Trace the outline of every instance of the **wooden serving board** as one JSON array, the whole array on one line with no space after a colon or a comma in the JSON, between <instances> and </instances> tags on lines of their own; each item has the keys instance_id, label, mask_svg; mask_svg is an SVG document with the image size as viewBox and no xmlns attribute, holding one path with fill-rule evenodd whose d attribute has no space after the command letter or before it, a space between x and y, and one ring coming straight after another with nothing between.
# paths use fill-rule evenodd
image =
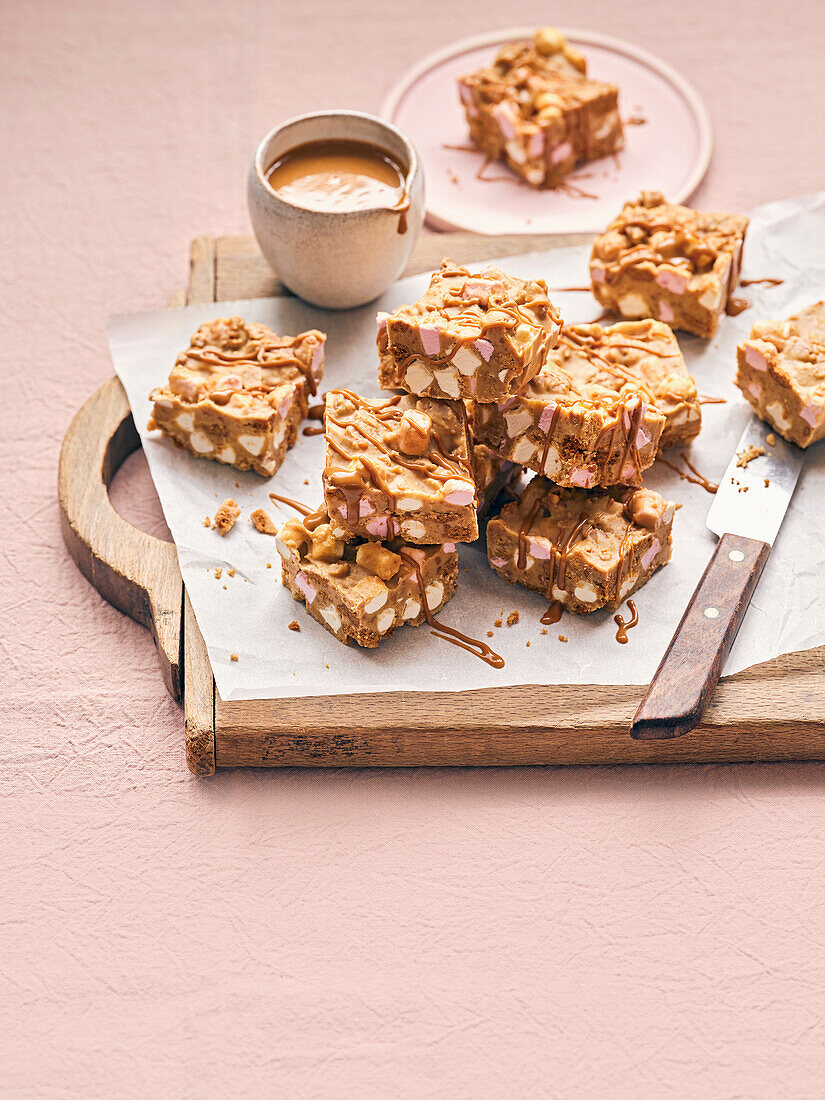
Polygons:
<instances>
[{"instance_id":1,"label":"wooden serving board","mask_svg":"<svg viewBox=\"0 0 825 1100\"><path fill-rule=\"evenodd\" d=\"M666 741L634 741L627 732L645 685L524 686L451 693L391 693L227 703L217 694L204 643L180 577L175 547L135 529L112 508L107 488L121 462L140 444L122 385L113 377L77 413L63 443L59 471L59 493L65 542L82 572L109 602L147 627L154 637L165 684L184 707L186 762L195 775L208 775L221 767L305 765L314 766L477 765L702 762L825 758L825 648L785 655L721 681L700 727L682 738ZM189 287L173 304L189 304L287 293L266 265L252 238L198 238L192 245ZM588 237L485 237L460 233L421 235L407 274L435 268L444 254L460 262L582 243Z\"/></svg>"}]
</instances>

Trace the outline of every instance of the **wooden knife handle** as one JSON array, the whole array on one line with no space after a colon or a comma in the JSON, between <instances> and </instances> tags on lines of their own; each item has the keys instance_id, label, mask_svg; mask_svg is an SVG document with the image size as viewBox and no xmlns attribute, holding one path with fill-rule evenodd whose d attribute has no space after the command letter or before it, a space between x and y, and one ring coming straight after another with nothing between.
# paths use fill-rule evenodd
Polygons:
<instances>
[{"instance_id":1,"label":"wooden knife handle","mask_svg":"<svg viewBox=\"0 0 825 1100\"><path fill-rule=\"evenodd\" d=\"M710 696L715 688L770 551L769 544L739 536L726 534L720 539L631 724L630 733L633 738L650 740L674 738L687 733L699 723Z\"/></svg>"}]
</instances>

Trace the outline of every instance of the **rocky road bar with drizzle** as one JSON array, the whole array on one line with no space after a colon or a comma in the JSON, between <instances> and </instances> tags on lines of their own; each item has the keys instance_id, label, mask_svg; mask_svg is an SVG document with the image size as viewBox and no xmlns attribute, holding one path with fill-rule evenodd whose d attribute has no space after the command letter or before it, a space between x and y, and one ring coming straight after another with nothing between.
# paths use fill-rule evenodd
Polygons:
<instances>
[{"instance_id":1,"label":"rocky road bar with drizzle","mask_svg":"<svg viewBox=\"0 0 825 1100\"><path fill-rule=\"evenodd\" d=\"M784 438L803 448L825 437L825 302L819 302L782 322L767 320L754 324L750 337L738 345L736 384L753 407L757 416L766 421Z\"/></svg>"},{"instance_id":2,"label":"rocky road bar with drizzle","mask_svg":"<svg viewBox=\"0 0 825 1100\"><path fill-rule=\"evenodd\" d=\"M465 408L460 401L442 401L405 394L378 401L367 400L346 389L327 392L324 418L326 461L323 477L325 500L336 537L347 540L355 537L380 540L399 535L411 543L429 545L451 542L470 542L477 539L476 494Z\"/></svg>"},{"instance_id":3,"label":"rocky road bar with drizzle","mask_svg":"<svg viewBox=\"0 0 825 1100\"><path fill-rule=\"evenodd\" d=\"M543 280L519 280L490 265L476 274L445 259L420 300L378 317L379 382L383 389L402 389L417 395L449 399L470 398L479 402L499 402L525 385L542 367L547 351L556 345L562 322L548 297L546 285Z\"/></svg>"},{"instance_id":4,"label":"rocky road bar with drizzle","mask_svg":"<svg viewBox=\"0 0 825 1100\"><path fill-rule=\"evenodd\" d=\"M458 571L455 544L422 547L406 544L402 540L345 542L335 537L329 517L323 507L301 519L286 521L278 533L276 544L282 559L282 581L297 601L303 601L309 614L344 644L353 639L360 646L374 648L401 625L418 625L430 619L456 592Z\"/></svg>"},{"instance_id":5,"label":"rocky road bar with drizzle","mask_svg":"<svg viewBox=\"0 0 825 1100\"><path fill-rule=\"evenodd\" d=\"M594 242L589 266L593 292L602 307L628 319L653 318L705 338L714 336L739 278L748 219L744 216L716 213L701 213L687 207L668 204L659 192L643 192L637 200L626 203L621 213Z\"/></svg>"},{"instance_id":6,"label":"rocky road bar with drizzle","mask_svg":"<svg viewBox=\"0 0 825 1100\"><path fill-rule=\"evenodd\" d=\"M556 187L578 164L614 154L623 148L624 140L618 105L619 90L615 85L587 79L585 58L554 28L546 27L536 32L532 41L513 42L502 49L491 66L459 79L459 92L473 142L489 159L503 161L528 184L539 188Z\"/></svg>"},{"instance_id":7,"label":"rocky road bar with drizzle","mask_svg":"<svg viewBox=\"0 0 825 1100\"><path fill-rule=\"evenodd\" d=\"M323 373L325 334L314 329L294 337L278 336L262 324L248 324L239 317L207 321L194 333L188 349L179 355L165 385L152 390L153 412L147 427L160 430L177 444L199 457L208 458L269 477L281 466L287 449L294 444L301 419L306 415L309 395L314 395Z\"/></svg>"},{"instance_id":8,"label":"rocky road bar with drizzle","mask_svg":"<svg viewBox=\"0 0 825 1100\"><path fill-rule=\"evenodd\" d=\"M687 372L676 340L667 325L649 321L602 328L598 324L569 326L563 330L558 347L550 353L544 370L518 394L499 404L473 407L472 427L475 437L498 449L507 458L550 478L559 485L586 488L616 485L640 485L642 472L653 463L664 435L693 438L701 422L695 383Z\"/></svg>"},{"instance_id":9,"label":"rocky road bar with drizzle","mask_svg":"<svg viewBox=\"0 0 825 1100\"><path fill-rule=\"evenodd\" d=\"M506 580L540 592L569 611L586 614L603 608L616 609L625 598L638 590L671 555L671 530L675 505L649 489L599 490L560 489L542 477L535 477L517 500L504 506L499 516L489 522L487 530L488 557L492 568Z\"/></svg>"}]
</instances>

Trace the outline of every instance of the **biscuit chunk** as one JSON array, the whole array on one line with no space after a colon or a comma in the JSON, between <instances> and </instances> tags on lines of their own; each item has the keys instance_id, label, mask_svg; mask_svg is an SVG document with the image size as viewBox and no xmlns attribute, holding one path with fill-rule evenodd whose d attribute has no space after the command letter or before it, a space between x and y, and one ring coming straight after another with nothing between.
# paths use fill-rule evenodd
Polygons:
<instances>
[{"instance_id":1,"label":"biscuit chunk","mask_svg":"<svg viewBox=\"0 0 825 1100\"><path fill-rule=\"evenodd\" d=\"M748 219L743 216L717 213L701 213L687 207L669 204L659 192L643 192L637 200L626 203L621 213L594 242L589 266L593 293L602 306L626 319L653 318L708 339L714 335L738 280Z\"/></svg>"},{"instance_id":2,"label":"biscuit chunk","mask_svg":"<svg viewBox=\"0 0 825 1100\"><path fill-rule=\"evenodd\" d=\"M199 457L208 458L269 477L280 467L288 448L294 444L301 419L306 415L309 395L315 393L323 372L325 335L313 329L294 337L278 336L264 325L244 322L239 316L206 322L193 335L189 348L178 356L167 384L152 390L153 411L148 428L160 430L181 447Z\"/></svg>"},{"instance_id":3,"label":"biscuit chunk","mask_svg":"<svg viewBox=\"0 0 825 1100\"><path fill-rule=\"evenodd\" d=\"M671 531L675 505L651 490L601 490L559 489L544 478L535 477L517 500L507 505L487 526L488 558L493 569L510 583L519 583L561 603L565 609L582 615L601 609L614 609L643 585L660 565L667 563L671 554Z\"/></svg>"},{"instance_id":4,"label":"biscuit chunk","mask_svg":"<svg viewBox=\"0 0 825 1100\"><path fill-rule=\"evenodd\" d=\"M761 321L754 325L750 337L738 345L736 383L759 417L767 422L787 440L803 448L825 437L825 302L818 302L783 322Z\"/></svg>"}]
</instances>

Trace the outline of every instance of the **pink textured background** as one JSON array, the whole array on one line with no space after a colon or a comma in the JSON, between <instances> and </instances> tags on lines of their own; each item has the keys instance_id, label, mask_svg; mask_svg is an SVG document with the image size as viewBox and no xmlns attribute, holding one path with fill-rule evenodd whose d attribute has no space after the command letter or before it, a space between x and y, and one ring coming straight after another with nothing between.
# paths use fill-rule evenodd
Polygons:
<instances>
[{"instance_id":1,"label":"pink textured background","mask_svg":"<svg viewBox=\"0 0 825 1100\"><path fill-rule=\"evenodd\" d=\"M3 399L0 403L2 675L0 763L0 1090L11 1096L577 1096L811 1096L821 1078L825 1032L825 768L815 765L578 770L229 773L199 783L184 770L181 711L163 692L149 635L106 605L78 574L61 543L54 487L59 443L75 409L111 372L103 335L107 313L160 306L185 279L188 242L197 233L247 233L243 177L260 134L291 113L334 104L374 110L395 76L441 42L507 23L554 21L634 38L690 75L708 100L718 148L699 201L733 209L822 187L825 19L820 0L698 0L686 9L657 0L608 5L592 0L524 1L508 16L497 1L376 5L372 0L240 0L233 4L159 0L5 0L0 38L0 120L3 142ZM117 489L122 509L157 528L158 513L136 457Z\"/></svg>"}]
</instances>

